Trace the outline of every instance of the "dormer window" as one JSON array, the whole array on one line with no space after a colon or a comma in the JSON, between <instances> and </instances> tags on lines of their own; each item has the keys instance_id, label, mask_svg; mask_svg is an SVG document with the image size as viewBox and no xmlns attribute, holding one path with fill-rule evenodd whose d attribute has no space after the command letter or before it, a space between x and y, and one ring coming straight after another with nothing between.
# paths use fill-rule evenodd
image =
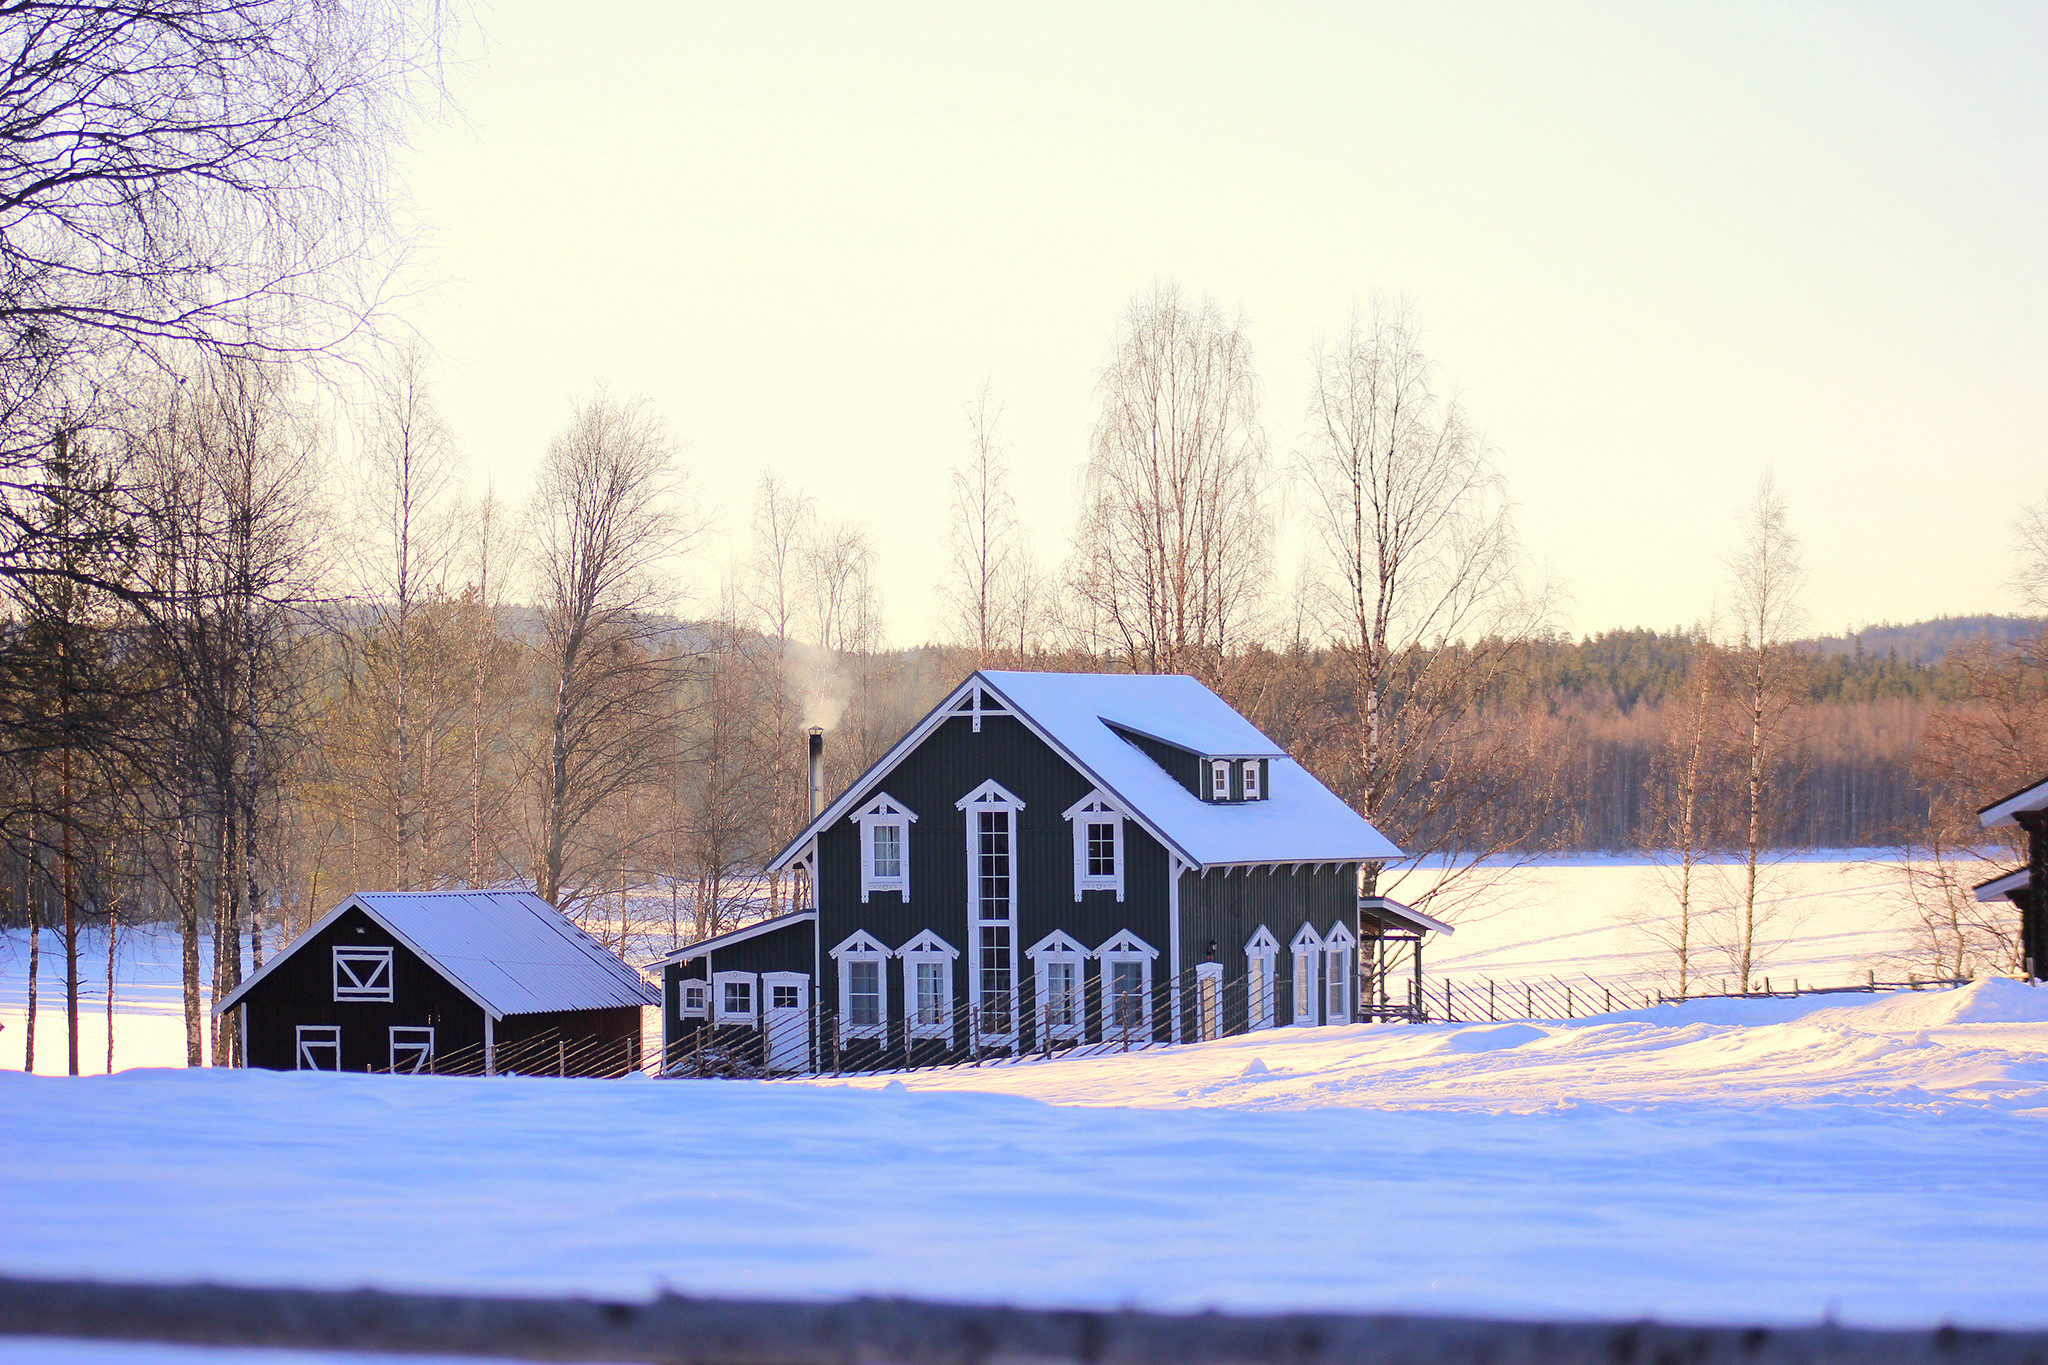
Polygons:
<instances>
[{"instance_id":1,"label":"dormer window","mask_svg":"<svg viewBox=\"0 0 2048 1365\"><path fill-rule=\"evenodd\" d=\"M1230 799L1231 792L1230 773L1231 763L1226 760L1213 760L1210 765L1211 777L1211 800L1216 801L1226 801Z\"/></svg>"},{"instance_id":2,"label":"dormer window","mask_svg":"<svg viewBox=\"0 0 2048 1365\"><path fill-rule=\"evenodd\" d=\"M1262 799L1261 771L1264 764L1258 760L1246 760L1243 770L1243 796L1246 801L1254 801Z\"/></svg>"}]
</instances>

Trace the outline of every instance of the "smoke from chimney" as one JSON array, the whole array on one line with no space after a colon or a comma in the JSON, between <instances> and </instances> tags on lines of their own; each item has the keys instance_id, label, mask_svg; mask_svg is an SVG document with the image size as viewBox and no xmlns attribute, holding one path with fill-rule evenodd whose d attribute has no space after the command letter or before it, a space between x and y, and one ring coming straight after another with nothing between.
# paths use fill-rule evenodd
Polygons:
<instances>
[{"instance_id":1,"label":"smoke from chimney","mask_svg":"<svg viewBox=\"0 0 2048 1365\"><path fill-rule=\"evenodd\" d=\"M823 782L822 757L824 729L813 725L808 731L809 795L809 813L811 819L816 819L823 809Z\"/></svg>"}]
</instances>

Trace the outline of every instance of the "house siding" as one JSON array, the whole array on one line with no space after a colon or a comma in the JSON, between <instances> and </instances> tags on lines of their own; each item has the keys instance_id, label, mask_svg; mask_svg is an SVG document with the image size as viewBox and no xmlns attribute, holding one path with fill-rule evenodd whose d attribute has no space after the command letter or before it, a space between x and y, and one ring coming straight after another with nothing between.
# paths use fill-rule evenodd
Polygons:
<instances>
[{"instance_id":1,"label":"house siding","mask_svg":"<svg viewBox=\"0 0 2048 1365\"><path fill-rule=\"evenodd\" d=\"M1358 934L1357 864L1285 865L1184 873L1179 897L1185 972L1207 959L1209 942L1215 942L1215 959L1224 969L1227 1030L1244 1027L1246 966L1245 945L1263 924L1280 944L1274 1017L1282 1024L1292 1018L1295 1005L1288 944L1304 922L1325 936L1340 920ZM1183 1010L1192 1022L1192 1002L1183 1000Z\"/></svg>"}]
</instances>

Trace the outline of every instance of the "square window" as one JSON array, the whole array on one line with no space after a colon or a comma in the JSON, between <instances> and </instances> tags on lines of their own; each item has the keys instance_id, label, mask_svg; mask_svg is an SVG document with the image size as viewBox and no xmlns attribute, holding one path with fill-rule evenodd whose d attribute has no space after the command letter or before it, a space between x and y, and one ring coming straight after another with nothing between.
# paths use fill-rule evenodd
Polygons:
<instances>
[{"instance_id":1,"label":"square window","mask_svg":"<svg viewBox=\"0 0 2048 1365\"><path fill-rule=\"evenodd\" d=\"M749 1016L753 1013L752 982L740 980L729 980L724 983L724 995L722 1012L728 1015L742 1015Z\"/></svg>"},{"instance_id":2,"label":"square window","mask_svg":"<svg viewBox=\"0 0 2048 1365\"><path fill-rule=\"evenodd\" d=\"M705 984L701 982L687 982L682 985L681 998L681 1006L684 1013L700 1015L705 1011L707 1004L707 993Z\"/></svg>"},{"instance_id":3,"label":"square window","mask_svg":"<svg viewBox=\"0 0 2048 1365\"><path fill-rule=\"evenodd\" d=\"M800 1007L800 990L797 986L777 984L771 987L771 1008L778 1010L793 1010Z\"/></svg>"}]
</instances>

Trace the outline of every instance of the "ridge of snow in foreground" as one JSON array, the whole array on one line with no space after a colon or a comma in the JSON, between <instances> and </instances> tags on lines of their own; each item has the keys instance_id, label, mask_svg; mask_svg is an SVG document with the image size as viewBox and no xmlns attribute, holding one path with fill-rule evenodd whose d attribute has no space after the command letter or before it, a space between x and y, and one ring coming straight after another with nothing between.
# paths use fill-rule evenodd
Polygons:
<instances>
[{"instance_id":1,"label":"ridge of snow in foreground","mask_svg":"<svg viewBox=\"0 0 2048 1365\"><path fill-rule=\"evenodd\" d=\"M1569 1023L1296 1029L1126 1056L810 1082L490 1079L156 1070L86 1078L0 1077L0 1273L516 1292L834 1296L867 1292L1043 1304L1391 1310L1525 1316L1654 1316L1693 1321L2048 1325L2048 1221L2036 1172L2048 1135L2048 991L1998 979L1943 993L1693 1003Z\"/></svg>"}]
</instances>

